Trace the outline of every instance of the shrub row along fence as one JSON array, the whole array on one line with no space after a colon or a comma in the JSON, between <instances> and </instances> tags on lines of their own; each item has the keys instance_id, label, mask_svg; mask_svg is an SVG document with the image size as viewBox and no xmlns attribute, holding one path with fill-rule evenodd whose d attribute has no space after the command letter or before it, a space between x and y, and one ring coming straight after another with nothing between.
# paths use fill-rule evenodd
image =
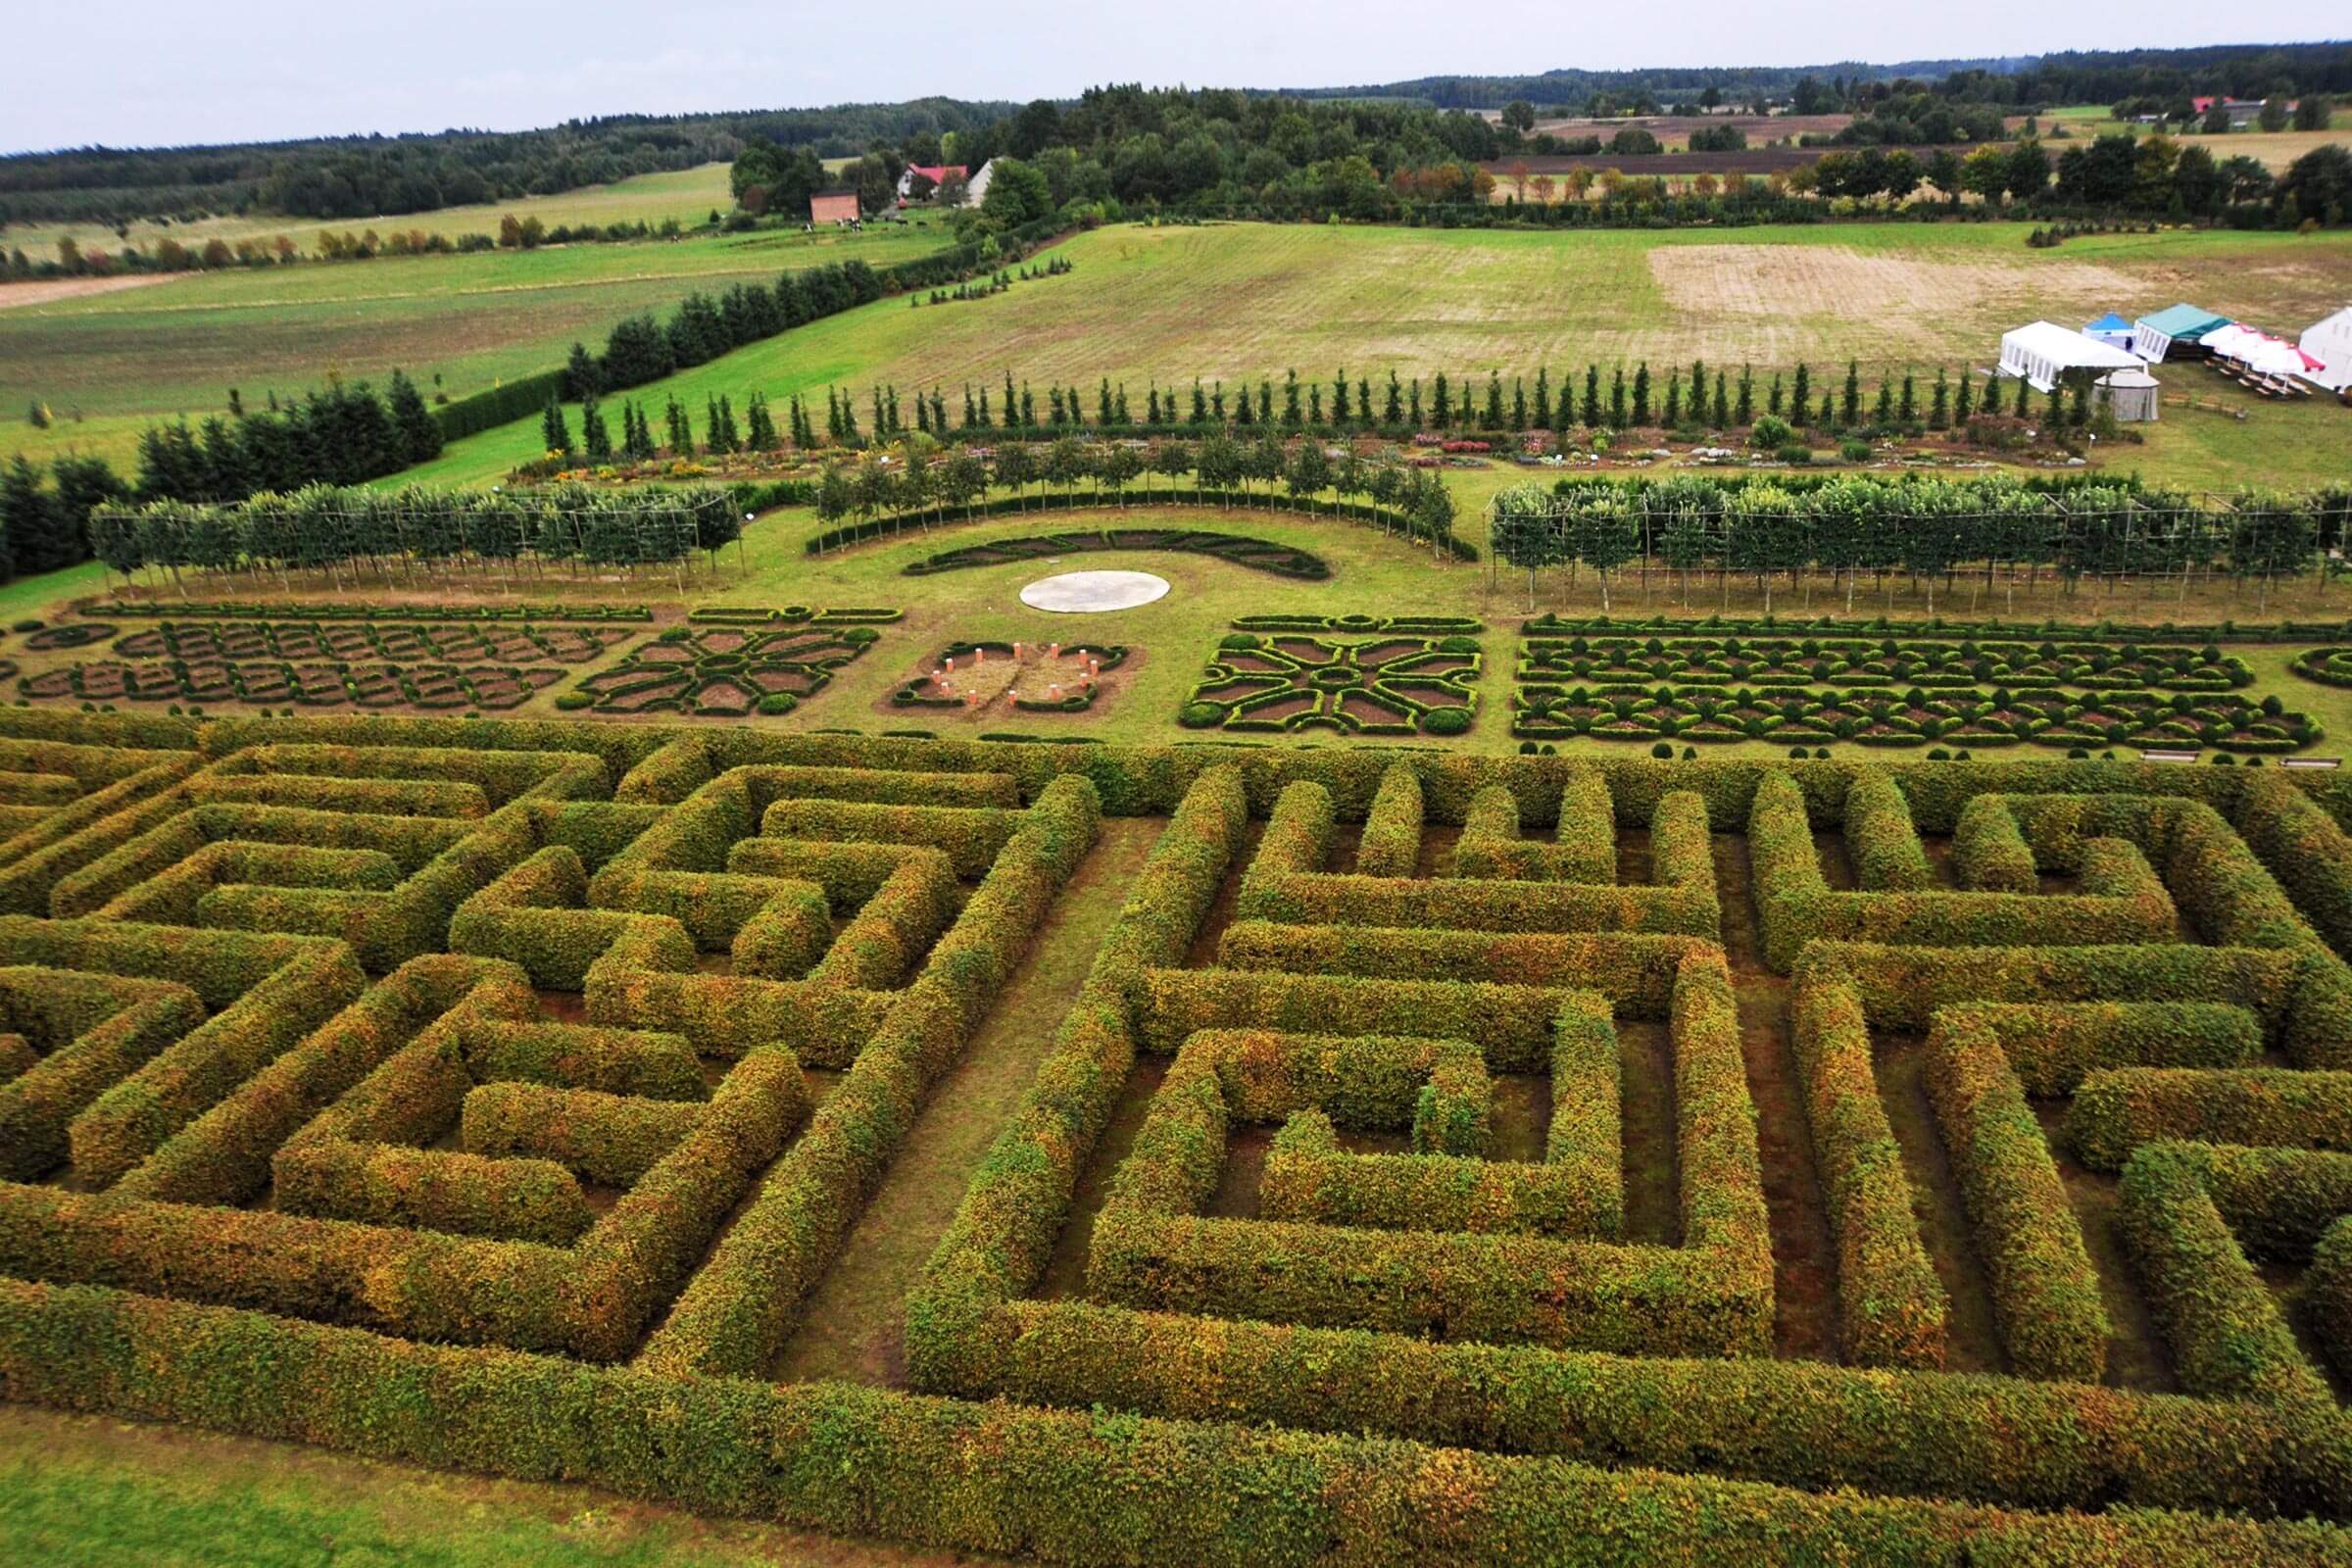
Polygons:
<instances>
[{"instance_id":1,"label":"shrub row along fence","mask_svg":"<svg viewBox=\"0 0 2352 1568\"><path fill-rule=\"evenodd\" d=\"M707 487L600 490L579 486L481 494L410 487L393 492L318 486L287 494L264 494L233 506L166 502L101 508L91 515L97 558L126 577L157 572L183 586L186 574L287 583L298 573L323 578L338 589L365 581L544 573L553 568L669 567L681 573L698 553L711 556L740 537L741 514L722 490Z\"/></svg>"},{"instance_id":2,"label":"shrub row along fence","mask_svg":"<svg viewBox=\"0 0 2352 1568\"><path fill-rule=\"evenodd\" d=\"M1690 475L1644 486L1573 480L1515 486L1495 495L1489 518L1494 559L1529 572L1531 606L1544 568L1589 566L1601 582L1605 612L1609 577L1627 567L1677 572L1688 600L1691 576L1716 573L1727 596L1733 576L1753 577L1769 611L1774 584L1828 572L1850 613L1860 575L1870 573L1890 593L1890 575L1903 571L1926 583L1932 610L1935 586L1967 567L1982 567L1981 587L2033 588L2046 578L2073 593L2087 579L2096 588L2167 582L2184 594L2193 579L2220 576L2260 585L2263 609L2273 582L2314 571L2352 519L2352 486L2293 494L2249 490L2222 499L2102 483L2059 491L2004 479L1966 481L1842 477L1818 483L1722 483Z\"/></svg>"}]
</instances>

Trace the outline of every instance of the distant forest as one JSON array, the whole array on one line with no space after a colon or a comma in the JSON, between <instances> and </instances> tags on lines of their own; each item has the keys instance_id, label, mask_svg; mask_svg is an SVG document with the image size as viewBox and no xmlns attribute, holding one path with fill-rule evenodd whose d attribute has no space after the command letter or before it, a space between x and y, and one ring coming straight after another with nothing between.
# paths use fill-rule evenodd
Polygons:
<instances>
[{"instance_id":1,"label":"distant forest","mask_svg":"<svg viewBox=\"0 0 2352 1568\"><path fill-rule=\"evenodd\" d=\"M315 219L396 216L566 191L635 175L733 160L749 140L762 138L823 158L854 156L870 145L985 126L1015 112L1017 105L932 97L904 103L668 117L615 116L524 132L451 131L132 151L98 147L0 157L0 223L42 220L115 222L246 213Z\"/></svg>"},{"instance_id":2,"label":"distant forest","mask_svg":"<svg viewBox=\"0 0 2352 1568\"><path fill-rule=\"evenodd\" d=\"M1435 76L1383 84L1259 92L1150 93L1129 86L1027 105L927 98L906 103L669 117L619 116L514 133L472 131L149 150L89 148L0 157L0 223L46 220L108 222L243 213L323 220L391 216L555 193L633 175L738 159L749 146L826 159L885 151L891 163L949 139L957 161L976 166L997 151L1028 159L1053 146L1088 153L1109 170L1111 192L1126 200L1200 190L1229 175L1253 188L1282 171L1237 167L1263 152L1290 169L1364 156L1379 171L1489 160L1522 145L1517 135L1461 113L1480 108L1544 113L1627 113L1694 104L1787 102L1802 113L1851 111L1863 118L1846 141L1971 142L2005 110L2140 99L2172 103L2204 92L2243 97L2352 92L2352 43L2329 42L1785 68L1558 71L1521 76ZM866 176L884 196L879 167Z\"/></svg>"},{"instance_id":3,"label":"distant forest","mask_svg":"<svg viewBox=\"0 0 2352 1568\"><path fill-rule=\"evenodd\" d=\"M1898 81L1938 83L1953 99L2021 108L2196 93L2258 98L2276 90L2352 92L2352 41L2291 44L2253 44L1901 62L1886 66L1854 62L1791 68L1660 68L1608 72L1560 70L1526 75L1431 76L1381 84L1285 89L1287 97L1395 99L1441 109L1500 110L1515 101L1575 114L1619 112L1699 101L1710 88L1726 104L1812 97L1804 113L1861 107Z\"/></svg>"}]
</instances>

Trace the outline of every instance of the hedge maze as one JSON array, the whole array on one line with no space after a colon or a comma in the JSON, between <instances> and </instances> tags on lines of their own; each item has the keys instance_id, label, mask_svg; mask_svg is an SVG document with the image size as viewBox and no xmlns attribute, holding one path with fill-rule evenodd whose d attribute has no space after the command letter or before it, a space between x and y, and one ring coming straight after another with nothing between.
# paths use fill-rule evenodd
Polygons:
<instances>
[{"instance_id":1,"label":"hedge maze","mask_svg":"<svg viewBox=\"0 0 2352 1568\"><path fill-rule=\"evenodd\" d=\"M2273 1564L2352 1562L2352 850L2345 786L2311 774L2092 761L1665 762L1325 748L1039 746L674 725L374 716L194 719L17 709L0 724L0 1397L617 1492L820 1530L1078 1564L1759 1561ZM778 1379L895 1171L929 1181L976 1115L989 1150L951 1164L962 1200L898 1274L897 1359L851 1382ZM963 1102L950 1073L1009 1018L1033 1045L1008 1112ZM1022 968L1035 950L1080 941L1082 964Z\"/></svg>"},{"instance_id":2,"label":"hedge maze","mask_svg":"<svg viewBox=\"0 0 2352 1568\"><path fill-rule=\"evenodd\" d=\"M1464 734L1470 729L1477 703L1476 680L1483 663L1479 644L1473 636L1391 636L1359 641L1309 635L1266 635L1245 631L1227 635L1178 716L1184 727L1299 733L1325 729L1347 734L1393 736Z\"/></svg>"}]
</instances>

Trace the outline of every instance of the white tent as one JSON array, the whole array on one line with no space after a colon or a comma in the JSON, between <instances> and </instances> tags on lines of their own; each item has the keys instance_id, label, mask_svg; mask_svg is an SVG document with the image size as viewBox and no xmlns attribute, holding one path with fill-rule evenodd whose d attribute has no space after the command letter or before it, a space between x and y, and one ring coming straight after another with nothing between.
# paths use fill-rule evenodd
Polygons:
<instances>
[{"instance_id":1,"label":"white tent","mask_svg":"<svg viewBox=\"0 0 2352 1568\"><path fill-rule=\"evenodd\" d=\"M2303 353L2320 362L2320 368L2309 373L2309 378L2328 388L2340 391L2352 386L2352 307L2347 307L2308 328L2300 335L2299 346Z\"/></svg>"},{"instance_id":2,"label":"white tent","mask_svg":"<svg viewBox=\"0 0 2352 1568\"><path fill-rule=\"evenodd\" d=\"M2067 372L2087 370L2101 372L2142 368L2142 362L2133 355L2077 331L2042 319L2003 334L1999 371L2045 393Z\"/></svg>"},{"instance_id":3,"label":"white tent","mask_svg":"<svg viewBox=\"0 0 2352 1568\"><path fill-rule=\"evenodd\" d=\"M2113 411L2115 417L2121 422L2154 421L2158 418L2159 382L2143 368L2114 370L2094 385L2094 394Z\"/></svg>"}]
</instances>

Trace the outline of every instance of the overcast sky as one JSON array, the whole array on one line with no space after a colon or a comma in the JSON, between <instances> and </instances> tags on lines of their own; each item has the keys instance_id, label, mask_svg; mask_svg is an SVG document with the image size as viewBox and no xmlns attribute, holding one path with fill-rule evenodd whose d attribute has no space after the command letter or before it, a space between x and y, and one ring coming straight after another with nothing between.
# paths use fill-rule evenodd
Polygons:
<instances>
[{"instance_id":1,"label":"overcast sky","mask_svg":"<svg viewBox=\"0 0 2352 1568\"><path fill-rule=\"evenodd\" d=\"M219 7L162 0L63 3L26 3L7 25L10 58L0 66L0 149L18 151L100 142L117 146L238 141L375 131L537 127L583 116L808 106L939 94L969 99L1067 96L1101 81L1257 86L1342 84L1444 74L1933 58L2326 37L2347 31L2339 0L2095 0L2053 8L2043 0L1971 0L1936 6L1847 0L1788 9L1747 0L1643 0L1620 6L1567 6L1559 0L1492 0L1466 11L1385 0L1100 0L1078 5L1030 0L907 0L881 6L581 0L524 7L494 0L244 0Z\"/></svg>"}]
</instances>

